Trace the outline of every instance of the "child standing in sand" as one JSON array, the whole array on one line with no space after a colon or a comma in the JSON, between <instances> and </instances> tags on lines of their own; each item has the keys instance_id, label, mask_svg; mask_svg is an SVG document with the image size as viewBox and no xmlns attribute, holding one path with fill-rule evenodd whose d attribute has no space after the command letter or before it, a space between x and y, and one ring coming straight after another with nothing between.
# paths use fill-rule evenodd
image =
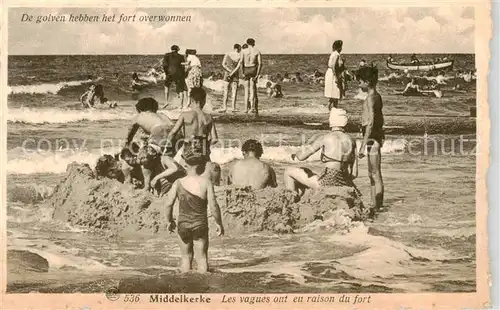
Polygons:
<instances>
[{"instance_id":1,"label":"child standing in sand","mask_svg":"<svg viewBox=\"0 0 500 310\"><path fill-rule=\"evenodd\" d=\"M217 235L220 236L224 234L224 230L222 222L220 209L215 199L214 186L210 180L200 175L206 161L206 157L202 154L198 153L191 149L183 154L183 158L187 165L186 176L174 182L172 188L168 194L166 203L167 207L167 213L168 231L173 232L177 226L177 231L180 241L179 243L181 252L181 264L180 268L182 272L189 272L192 268L193 255L196 258L198 271L204 273L208 271L208 247L209 243L208 230L208 218L207 209L210 208L212 215L215 219L217 227ZM173 218L173 206L177 198L179 201L179 208L177 225Z\"/></svg>"}]
</instances>

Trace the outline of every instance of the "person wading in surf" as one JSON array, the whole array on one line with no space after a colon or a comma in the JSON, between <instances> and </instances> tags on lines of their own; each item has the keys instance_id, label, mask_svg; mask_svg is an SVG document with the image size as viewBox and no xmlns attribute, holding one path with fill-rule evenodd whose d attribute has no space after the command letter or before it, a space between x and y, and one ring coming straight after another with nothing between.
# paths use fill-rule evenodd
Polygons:
<instances>
[{"instance_id":1,"label":"person wading in surf","mask_svg":"<svg viewBox=\"0 0 500 310\"><path fill-rule=\"evenodd\" d=\"M166 200L166 214L169 232L174 232L177 226L181 256L181 261L180 268L182 272L189 272L192 268L193 257L196 259L199 272L204 273L208 271L208 254L209 240L208 215L207 209L209 209L216 222L218 236L224 235L224 229L220 209L216 201L214 186L208 178L201 176L204 167L206 162L206 157L192 148L183 153L183 158L186 164L187 175L173 183L172 188L168 193ZM173 205L178 198L179 204L177 223L173 219Z\"/></svg>"},{"instance_id":2,"label":"person wading in surf","mask_svg":"<svg viewBox=\"0 0 500 310\"><path fill-rule=\"evenodd\" d=\"M258 115L258 106L257 85L257 81L259 76L261 72L262 64L261 53L255 46L255 40L251 38L247 39L248 49L244 49L242 50L240 62L230 75L234 75L241 67L244 79L245 93L246 113L251 112L255 113L255 115ZM250 103L250 107L248 107L248 102Z\"/></svg>"},{"instance_id":3,"label":"person wading in surf","mask_svg":"<svg viewBox=\"0 0 500 310\"><path fill-rule=\"evenodd\" d=\"M378 79L378 69L373 66L361 68L357 72L357 79L362 90L368 93L363 105L362 120L362 128L363 140L359 152L359 158L365 157L365 147L368 155L368 175L370 180L372 201L371 215L374 216L375 212L379 210L383 207L384 190L384 186L382 178L381 165L381 150L385 136L383 127L384 123L383 108L383 104L381 96L376 90L376 86Z\"/></svg>"},{"instance_id":4,"label":"person wading in surf","mask_svg":"<svg viewBox=\"0 0 500 310\"><path fill-rule=\"evenodd\" d=\"M239 79L239 74L237 71L233 73L233 71L239 63L241 56L241 46L238 44L234 44L233 50L225 55L222 62L222 66L225 70L224 75L224 81L228 83L224 86L223 103L223 107L219 112L226 112L227 108L227 104L229 95L229 90L231 87L232 95L232 112L236 112L236 104L237 94Z\"/></svg>"}]
</instances>

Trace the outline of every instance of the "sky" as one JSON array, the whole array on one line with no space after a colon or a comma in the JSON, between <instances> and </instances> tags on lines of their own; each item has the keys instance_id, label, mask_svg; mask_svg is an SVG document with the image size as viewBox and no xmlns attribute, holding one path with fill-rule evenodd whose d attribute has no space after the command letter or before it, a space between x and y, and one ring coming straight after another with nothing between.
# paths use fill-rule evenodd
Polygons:
<instances>
[{"instance_id":1,"label":"sky","mask_svg":"<svg viewBox=\"0 0 500 310\"><path fill-rule=\"evenodd\" d=\"M456 6L413 8L408 7L392 8L242 8L235 9L219 8L103 8L98 9L68 8L9 8L8 49L10 55L127 54L161 54L169 51L171 44L179 45L182 53L186 48L194 48L201 54L221 54L231 50L234 43L243 43L249 37L254 38L261 53L274 54L328 54L334 40L344 40L343 53L474 53L474 34L475 24L473 7ZM114 22L69 22L69 15L87 14L91 16L116 15ZM140 22L139 17L160 15L175 16L190 16L190 22ZM66 22L36 22L37 16L66 16ZM118 23L121 14L137 16L135 22ZM32 15L33 21L21 21L23 14Z\"/></svg>"}]
</instances>

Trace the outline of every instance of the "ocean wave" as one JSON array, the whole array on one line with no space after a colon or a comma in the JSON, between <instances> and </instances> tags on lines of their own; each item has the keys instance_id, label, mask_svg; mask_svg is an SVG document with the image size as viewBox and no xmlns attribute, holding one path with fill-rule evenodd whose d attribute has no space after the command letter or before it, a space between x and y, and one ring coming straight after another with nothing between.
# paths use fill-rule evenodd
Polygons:
<instances>
[{"instance_id":1,"label":"ocean wave","mask_svg":"<svg viewBox=\"0 0 500 310\"><path fill-rule=\"evenodd\" d=\"M30 94L56 94L64 88L68 87L72 87L90 83L95 82L95 80L88 79L86 80L82 80L70 81L55 83L48 83L28 85L17 85L8 87L8 94L23 94L21 93Z\"/></svg>"},{"instance_id":2,"label":"ocean wave","mask_svg":"<svg viewBox=\"0 0 500 310\"><path fill-rule=\"evenodd\" d=\"M36 152L23 154L22 150L17 149L9 151L7 166L7 173L14 174L56 173L64 173L67 166L73 162L89 164L93 168L99 157L105 154L115 154L119 152L121 148L115 147L113 148L104 148L101 150L82 151L68 150L63 150L55 152ZM302 148L297 146L282 147L274 146L276 147L265 147L262 157L263 161L293 163L291 156ZM225 164L242 157L240 148L234 147L226 147L224 148L213 148L211 151L211 160L219 164ZM404 153L407 145L407 141L403 139L385 141L381 153L398 155ZM306 162L316 162L320 160L319 152L306 159Z\"/></svg>"},{"instance_id":3,"label":"ocean wave","mask_svg":"<svg viewBox=\"0 0 500 310\"><path fill-rule=\"evenodd\" d=\"M131 119L132 115L131 113L123 110L76 110L52 109L50 108L44 109L16 108L8 109L7 118L7 122L39 124L50 123L63 123L85 121L83 120L92 121L117 120Z\"/></svg>"},{"instance_id":4,"label":"ocean wave","mask_svg":"<svg viewBox=\"0 0 500 310\"><path fill-rule=\"evenodd\" d=\"M11 202L34 203L42 201L53 193L54 187L42 184L30 183L28 184L16 184L8 189L7 194L7 200Z\"/></svg>"}]
</instances>

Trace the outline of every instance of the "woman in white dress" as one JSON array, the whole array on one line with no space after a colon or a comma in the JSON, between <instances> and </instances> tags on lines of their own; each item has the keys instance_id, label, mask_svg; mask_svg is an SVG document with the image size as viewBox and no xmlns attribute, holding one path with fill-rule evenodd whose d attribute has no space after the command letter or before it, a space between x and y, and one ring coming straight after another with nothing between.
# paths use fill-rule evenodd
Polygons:
<instances>
[{"instance_id":1,"label":"woman in white dress","mask_svg":"<svg viewBox=\"0 0 500 310\"><path fill-rule=\"evenodd\" d=\"M341 40L338 40L333 43L332 48L333 52L331 54L329 58L328 64L328 68L325 75L325 79L324 96L329 98L329 111L333 107L337 108L339 100L343 97L344 89L344 85L343 81L342 74L345 68L344 66L344 62L341 56L342 47L343 43Z\"/></svg>"}]
</instances>

